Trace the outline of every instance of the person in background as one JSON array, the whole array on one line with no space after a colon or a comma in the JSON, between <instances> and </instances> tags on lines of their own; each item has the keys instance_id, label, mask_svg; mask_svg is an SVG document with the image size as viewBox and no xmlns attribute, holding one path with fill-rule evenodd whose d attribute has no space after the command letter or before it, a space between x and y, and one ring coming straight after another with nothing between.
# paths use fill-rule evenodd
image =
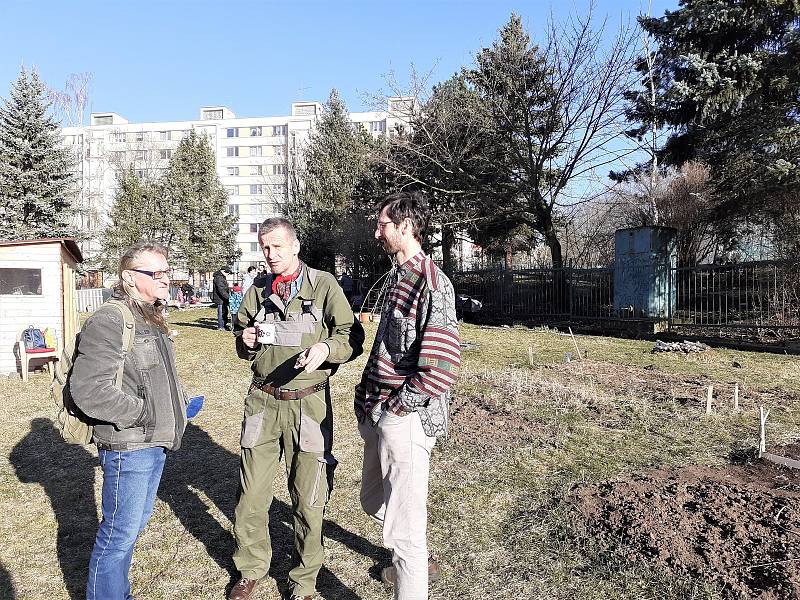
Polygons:
<instances>
[{"instance_id":1,"label":"person in background","mask_svg":"<svg viewBox=\"0 0 800 600\"><path fill-rule=\"evenodd\" d=\"M218 330L228 330L229 301L230 292L226 275L232 273L228 267L224 267L213 273L212 302L217 304Z\"/></svg>"},{"instance_id":2,"label":"person in background","mask_svg":"<svg viewBox=\"0 0 800 600\"><path fill-rule=\"evenodd\" d=\"M241 286L241 292L243 296L246 292L253 283L256 277L257 272L256 267L251 265L247 270L243 276ZM235 312L232 308L231 311L232 315L235 315L236 310Z\"/></svg>"},{"instance_id":3,"label":"person in background","mask_svg":"<svg viewBox=\"0 0 800 600\"><path fill-rule=\"evenodd\" d=\"M237 314L241 304L243 296L242 288L238 285L234 285L229 297L229 303L232 325L235 330L237 321Z\"/></svg>"},{"instance_id":4,"label":"person in background","mask_svg":"<svg viewBox=\"0 0 800 600\"><path fill-rule=\"evenodd\" d=\"M129 573L136 539L145 527L151 515L167 452L179 449L186 424L186 397L177 375L173 345L163 314L163 307L169 297L169 268L166 249L158 243L142 242L128 248L120 259L119 280L114 289L114 299L127 305L135 318L133 348L126 354L123 348L123 330L126 326L120 309L108 304L103 305L89 317L82 329L69 383L71 395L77 407L95 422L93 434L103 475L101 510L102 517L90 559L86 600L132 600ZM122 367L121 389L114 386L120 367Z\"/></svg>"},{"instance_id":5,"label":"person in background","mask_svg":"<svg viewBox=\"0 0 800 600\"><path fill-rule=\"evenodd\" d=\"M392 550L392 565L381 570L381 581L394 586L394 600L427 600L429 579L438 578L439 564L428 555L426 530L430 455L438 436L446 435L451 391L460 366L460 341L457 325L454 290L450 281L421 247L429 216L425 195L419 192L399 192L385 198L380 207L375 237L395 260L378 330L362 378L355 391L355 411L364 445L360 499L363 509L382 526L384 544Z\"/></svg>"}]
</instances>

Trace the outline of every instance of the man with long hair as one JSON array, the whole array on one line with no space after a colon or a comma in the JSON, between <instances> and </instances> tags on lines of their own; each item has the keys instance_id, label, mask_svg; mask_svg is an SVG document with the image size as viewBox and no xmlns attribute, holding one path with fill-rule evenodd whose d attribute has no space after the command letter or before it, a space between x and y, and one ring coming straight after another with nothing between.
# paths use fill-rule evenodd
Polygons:
<instances>
[{"instance_id":1,"label":"man with long hair","mask_svg":"<svg viewBox=\"0 0 800 600\"><path fill-rule=\"evenodd\" d=\"M129 573L135 542L151 515L167 452L179 448L186 423L186 396L177 376L174 351L162 308L169 297L169 267L167 249L156 243L142 242L125 250L119 265L119 280L114 289L114 302L102 305L84 324L78 341L77 352L69 381L71 394L76 406L94 422L93 442L97 445L103 475L102 498L102 517L91 556L86 600L128 600L132 598ZM127 353L124 348L125 328L133 328L133 345ZM115 385L121 368L120 386Z\"/></svg>"}]
</instances>

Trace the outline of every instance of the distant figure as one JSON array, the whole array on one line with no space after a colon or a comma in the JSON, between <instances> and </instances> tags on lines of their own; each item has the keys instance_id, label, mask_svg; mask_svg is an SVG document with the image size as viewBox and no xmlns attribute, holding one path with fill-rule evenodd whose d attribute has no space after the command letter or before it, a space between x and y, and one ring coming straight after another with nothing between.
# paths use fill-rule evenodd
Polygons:
<instances>
[{"instance_id":1,"label":"distant figure","mask_svg":"<svg viewBox=\"0 0 800 600\"><path fill-rule=\"evenodd\" d=\"M69 379L70 391L76 405L86 415L95 421L93 436L103 473L102 500L102 521L98 529L89 565L86 600L128 600L132 598L129 575L135 541L150 519L165 460L167 450L178 450L186 425L186 397L177 376L174 351L162 310L169 295L169 267L166 248L156 243L142 242L127 249L122 257L114 297L127 305L134 317L134 344L126 355L123 346L125 322L118 308L106 303L88 318L82 329L73 368ZM122 370L121 390L114 385L120 366Z\"/></svg>"},{"instance_id":2,"label":"distant figure","mask_svg":"<svg viewBox=\"0 0 800 600\"><path fill-rule=\"evenodd\" d=\"M250 266L247 270L243 277L241 287L241 292L243 296L246 292L253 283L257 275L257 271L255 266ZM235 314L235 310L231 309L233 315Z\"/></svg>"},{"instance_id":3,"label":"distant figure","mask_svg":"<svg viewBox=\"0 0 800 600\"><path fill-rule=\"evenodd\" d=\"M221 269L213 273L212 302L216 303L217 307L218 327L219 330L228 330L229 299L230 293L228 283L225 274L231 274L229 267L222 267Z\"/></svg>"},{"instance_id":4,"label":"distant figure","mask_svg":"<svg viewBox=\"0 0 800 600\"><path fill-rule=\"evenodd\" d=\"M438 577L438 563L428 556L426 533L430 455L438 436L446 435L451 388L456 378L460 363L460 341L457 325L454 290L450 281L421 248L429 216L425 196L419 192L401 192L385 197L380 209L375 236L387 253L394 256L396 263L389 276L390 284L377 333L362 378L355 391L355 410L364 447L360 498L364 511L382 525L384 545L392 549L392 566L382 569L381 581L394 586L394 600L428 600L428 579Z\"/></svg>"},{"instance_id":5,"label":"distant figure","mask_svg":"<svg viewBox=\"0 0 800 600\"><path fill-rule=\"evenodd\" d=\"M236 316L242 301L243 295L241 286L237 285L234 285L230 294L229 299L229 305L231 317L232 324L235 329L236 326Z\"/></svg>"}]
</instances>

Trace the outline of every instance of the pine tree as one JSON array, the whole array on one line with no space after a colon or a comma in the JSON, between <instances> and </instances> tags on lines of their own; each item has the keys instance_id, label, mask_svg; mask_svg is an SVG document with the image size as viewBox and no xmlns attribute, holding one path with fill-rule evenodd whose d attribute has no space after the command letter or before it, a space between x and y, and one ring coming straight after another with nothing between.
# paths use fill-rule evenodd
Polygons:
<instances>
[{"instance_id":1,"label":"pine tree","mask_svg":"<svg viewBox=\"0 0 800 600\"><path fill-rule=\"evenodd\" d=\"M303 259L317 267L333 271L336 257L348 249L354 252L362 245L350 243L363 236L365 213L357 204L359 191L373 187L368 181L372 176L370 165L375 153L386 146L381 141L377 141L362 127L354 127L349 120L346 106L334 88L324 108L323 115L303 151L303 161L292 174L292 197L287 205L287 214L297 228L301 243ZM358 256L346 256L352 263L361 262Z\"/></svg>"},{"instance_id":2,"label":"pine tree","mask_svg":"<svg viewBox=\"0 0 800 600\"><path fill-rule=\"evenodd\" d=\"M117 173L117 184L114 203L109 214L110 223L106 228L102 237L102 264L108 271L116 271L119 259L127 247L137 242L147 240L159 242L169 248L173 245L172 241L176 236L175 228L178 223L172 205L165 199L161 182L140 178L135 172L132 166Z\"/></svg>"},{"instance_id":3,"label":"pine tree","mask_svg":"<svg viewBox=\"0 0 800 600\"><path fill-rule=\"evenodd\" d=\"M164 197L169 206L170 217L174 222L174 237L169 241L176 254L176 258L183 259L188 270L212 271L230 263L239 255L236 245L236 216L228 214L228 196L217 175L215 157L207 138L192 131L189 136L183 139L171 158L169 167L163 179Z\"/></svg>"},{"instance_id":4,"label":"pine tree","mask_svg":"<svg viewBox=\"0 0 800 600\"><path fill-rule=\"evenodd\" d=\"M800 214L800 119L797 114L800 90L800 4L795 0L683 0L677 10L667 12L661 18L640 18L640 24L657 45L652 74L643 58L637 67L643 78L652 75L657 87L655 106L640 89L630 92L629 119L639 125L631 134L642 136L656 123L669 127L670 135L660 152L665 164L679 167L688 161L699 160L710 167L717 200L709 216L712 222L735 226L737 222L762 220L779 228L788 219L797 219Z\"/></svg>"},{"instance_id":5,"label":"pine tree","mask_svg":"<svg viewBox=\"0 0 800 600\"><path fill-rule=\"evenodd\" d=\"M23 67L17 80L11 89L9 98L0 109L0 240L71 236L75 234L73 219L75 211L72 205L75 190L72 157L61 144L59 127L48 111L50 106L46 99L46 88L34 69L30 73Z\"/></svg>"}]
</instances>

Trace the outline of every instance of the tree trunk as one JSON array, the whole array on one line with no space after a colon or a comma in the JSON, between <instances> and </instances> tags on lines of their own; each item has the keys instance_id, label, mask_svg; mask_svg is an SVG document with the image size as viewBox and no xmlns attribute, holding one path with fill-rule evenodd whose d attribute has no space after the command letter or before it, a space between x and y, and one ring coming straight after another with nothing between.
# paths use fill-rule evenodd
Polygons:
<instances>
[{"instance_id":1,"label":"tree trunk","mask_svg":"<svg viewBox=\"0 0 800 600\"><path fill-rule=\"evenodd\" d=\"M455 237L453 228L449 226L442 226L442 243L441 247L443 260L443 270L448 277L452 278L456 270L456 266L452 248L455 246Z\"/></svg>"},{"instance_id":2,"label":"tree trunk","mask_svg":"<svg viewBox=\"0 0 800 600\"><path fill-rule=\"evenodd\" d=\"M554 269L558 269L563 268L562 248L557 236L557 233L553 225L550 216L542 229L542 233L544 237L545 243L550 250L551 254L552 265Z\"/></svg>"}]
</instances>

